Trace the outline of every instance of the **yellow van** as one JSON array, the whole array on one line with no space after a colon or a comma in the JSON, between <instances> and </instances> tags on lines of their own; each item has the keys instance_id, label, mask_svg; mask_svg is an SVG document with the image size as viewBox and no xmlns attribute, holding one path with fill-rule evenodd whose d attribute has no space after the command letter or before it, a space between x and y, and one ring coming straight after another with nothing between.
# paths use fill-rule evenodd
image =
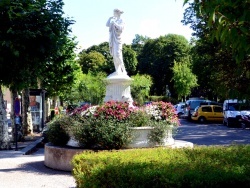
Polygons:
<instances>
[{"instance_id":1,"label":"yellow van","mask_svg":"<svg viewBox=\"0 0 250 188\"><path fill-rule=\"evenodd\" d=\"M217 105L203 105L198 107L197 107L193 113L192 114L191 119L198 122L203 123L206 121L212 121L223 122L223 108L221 106Z\"/></svg>"}]
</instances>

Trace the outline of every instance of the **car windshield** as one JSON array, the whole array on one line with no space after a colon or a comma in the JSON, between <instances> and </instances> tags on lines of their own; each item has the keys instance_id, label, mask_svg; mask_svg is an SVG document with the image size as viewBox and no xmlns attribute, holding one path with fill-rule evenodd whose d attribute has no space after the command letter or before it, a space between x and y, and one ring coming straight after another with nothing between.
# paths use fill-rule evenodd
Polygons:
<instances>
[{"instance_id":1,"label":"car windshield","mask_svg":"<svg viewBox=\"0 0 250 188\"><path fill-rule=\"evenodd\" d=\"M198 111L199 107L198 105L194 110L196 113Z\"/></svg>"},{"instance_id":2,"label":"car windshield","mask_svg":"<svg viewBox=\"0 0 250 188\"><path fill-rule=\"evenodd\" d=\"M192 109L194 109L198 106L200 106L200 103L204 101L205 100L189 100L186 102L186 106L188 106Z\"/></svg>"},{"instance_id":3,"label":"car windshield","mask_svg":"<svg viewBox=\"0 0 250 188\"><path fill-rule=\"evenodd\" d=\"M231 111L239 111L246 110L250 110L250 105L245 103L228 103L228 109Z\"/></svg>"}]
</instances>

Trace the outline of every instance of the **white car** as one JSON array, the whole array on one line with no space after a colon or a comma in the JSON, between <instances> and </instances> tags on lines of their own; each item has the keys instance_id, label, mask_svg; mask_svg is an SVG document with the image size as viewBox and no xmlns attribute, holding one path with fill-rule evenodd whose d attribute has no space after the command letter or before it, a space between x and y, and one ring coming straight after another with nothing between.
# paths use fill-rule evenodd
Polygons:
<instances>
[{"instance_id":1,"label":"white car","mask_svg":"<svg viewBox=\"0 0 250 188\"><path fill-rule=\"evenodd\" d=\"M186 108L185 103L179 103L175 105L174 105L176 112L175 112L178 116L179 117L180 117L185 114L185 106Z\"/></svg>"},{"instance_id":2,"label":"white car","mask_svg":"<svg viewBox=\"0 0 250 188\"><path fill-rule=\"evenodd\" d=\"M223 124L226 126L230 127L234 126L238 127L239 125L239 119L242 115L249 114L250 108L246 103L245 99L240 101L236 99L228 99L224 101L223 106Z\"/></svg>"}]
</instances>

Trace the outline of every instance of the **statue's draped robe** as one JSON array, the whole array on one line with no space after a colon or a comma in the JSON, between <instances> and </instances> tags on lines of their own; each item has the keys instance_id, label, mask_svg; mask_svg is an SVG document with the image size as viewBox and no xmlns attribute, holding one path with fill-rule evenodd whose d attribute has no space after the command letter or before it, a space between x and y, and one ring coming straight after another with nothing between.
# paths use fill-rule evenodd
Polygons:
<instances>
[{"instance_id":1,"label":"statue's draped robe","mask_svg":"<svg viewBox=\"0 0 250 188\"><path fill-rule=\"evenodd\" d=\"M121 36L124 29L124 23L122 19L119 18L115 19L114 23L111 23L109 19L106 25L109 27L109 44L110 54L111 54L113 58L116 71L117 74L126 74L125 65L124 67L122 52L122 41Z\"/></svg>"}]
</instances>

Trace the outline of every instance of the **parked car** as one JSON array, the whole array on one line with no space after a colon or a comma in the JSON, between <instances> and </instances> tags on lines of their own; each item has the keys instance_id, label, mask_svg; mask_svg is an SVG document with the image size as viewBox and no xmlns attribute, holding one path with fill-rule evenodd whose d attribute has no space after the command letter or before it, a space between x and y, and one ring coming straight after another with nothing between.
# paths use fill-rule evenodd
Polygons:
<instances>
[{"instance_id":1,"label":"parked car","mask_svg":"<svg viewBox=\"0 0 250 188\"><path fill-rule=\"evenodd\" d=\"M179 116L177 117L181 117L184 113L185 115L185 108L186 110L185 106L186 108L185 103L181 102L182 103L179 103L175 105L174 105L176 112L176 114Z\"/></svg>"},{"instance_id":2,"label":"parked car","mask_svg":"<svg viewBox=\"0 0 250 188\"><path fill-rule=\"evenodd\" d=\"M243 111L239 114L241 115L237 117L239 124L238 123L239 127L241 127L243 129L247 128L248 127L249 129L250 125L250 110L246 111Z\"/></svg>"},{"instance_id":3,"label":"parked car","mask_svg":"<svg viewBox=\"0 0 250 188\"><path fill-rule=\"evenodd\" d=\"M186 101L186 108L185 112L189 120L191 120L191 117L196 107L203 105L217 105L222 106L222 104L215 101L207 100L200 98L192 98Z\"/></svg>"},{"instance_id":4,"label":"parked car","mask_svg":"<svg viewBox=\"0 0 250 188\"><path fill-rule=\"evenodd\" d=\"M221 106L217 105L202 105L198 107L197 106L191 117L193 121L199 121L200 123L204 123L206 121L223 121L223 108Z\"/></svg>"},{"instance_id":5,"label":"parked car","mask_svg":"<svg viewBox=\"0 0 250 188\"><path fill-rule=\"evenodd\" d=\"M246 118L243 116L247 116L250 112L250 107L249 103L245 100L232 99L228 99L224 101L223 106L223 124L226 126L231 127L233 126L240 127L244 126L241 123L242 118Z\"/></svg>"},{"instance_id":6,"label":"parked car","mask_svg":"<svg viewBox=\"0 0 250 188\"><path fill-rule=\"evenodd\" d=\"M209 102L209 100L207 100L200 98L192 98L188 100L184 103L186 104L185 114L190 121L191 119L192 114L197 106L200 106L201 103Z\"/></svg>"}]
</instances>

